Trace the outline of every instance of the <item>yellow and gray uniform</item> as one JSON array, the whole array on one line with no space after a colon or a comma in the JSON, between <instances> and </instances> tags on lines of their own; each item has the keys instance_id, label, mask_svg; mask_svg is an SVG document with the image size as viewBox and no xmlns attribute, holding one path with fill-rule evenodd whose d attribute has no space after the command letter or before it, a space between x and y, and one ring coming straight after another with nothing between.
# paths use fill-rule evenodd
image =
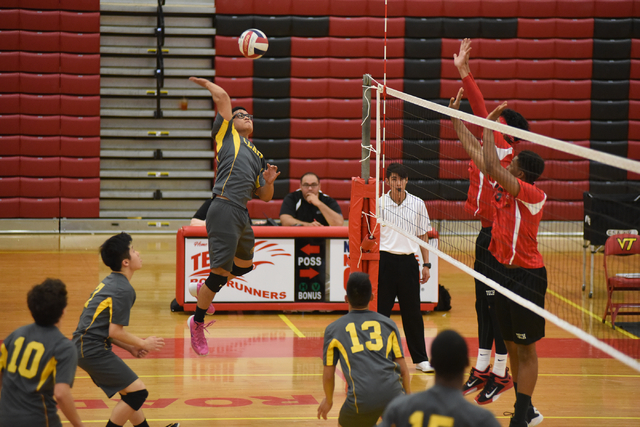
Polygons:
<instances>
[{"instance_id":1,"label":"yellow and gray uniform","mask_svg":"<svg viewBox=\"0 0 640 427\"><path fill-rule=\"evenodd\" d=\"M63 383L72 387L77 365L77 357L72 342L62 334L56 326L40 326L34 323L19 328L10 334L0 346L0 370L2 374L2 386L0 398L0 426L61 427L61 421L57 413L54 389L56 384Z\"/></svg>"},{"instance_id":2,"label":"yellow and gray uniform","mask_svg":"<svg viewBox=\"0 0 640 427\"><path fill-rule=\"evenodd\" d=\"M232 123L223 119L219 113L214 121L212 133L216 146L218 164L215 184L213 188L214 199L207 212L206 224L209 241L210 262L211 268L221 267L228 271L232 269L234 256L244 260L251 260L253 256L254 236L249 215L246 207L249 200L251 200L257 189L265 185L263 174L266 167L266 162L261 152L246 138L239 135ZM223 196L226 200L215 196Z\"/></svg>"},{"instance_id":3,"label":"yellow and gray uniform","mask_svg":"<svg viewBox=\"0 0 640 427\"><path fill-rule=\"evenodd\" d=\"M387 404L396 397L404 393L400 368L395 359L404 358L397 327L389 318L368 310L353 310L329 325L325 330L323 360L325 366L336 366L339 359L348 386L347 397L340 411L339 424L343 427L375 425Z\"/></svg>"},{"instance_id":4,"label":"yellow and gray uniform","mask_svg":"<svg viewBox=\"0 0 640 427\"><path fill-rule=\"evenodd\" d=\"M136 299L135 290L124 275L113 271L95 289L85 304L76 330L73 334L73 339L78 355L78 365L88 373L96 385L100 387L109 398L134 382L139 377L112 350L112 346L109 336L109 327L111 323L128 327L131 309Z\"/></svg>"}]
</instances>

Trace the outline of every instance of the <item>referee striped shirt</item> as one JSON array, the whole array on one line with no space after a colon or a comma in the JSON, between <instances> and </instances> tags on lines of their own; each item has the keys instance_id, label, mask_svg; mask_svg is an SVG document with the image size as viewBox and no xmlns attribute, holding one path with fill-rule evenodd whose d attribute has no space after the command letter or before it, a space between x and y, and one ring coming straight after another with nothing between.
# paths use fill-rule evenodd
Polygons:
<instances>
[{"instance_id":1,"label":"referee striped shirt","mask_svg":"<svg viewBox=\"0 0 640 427\"><path fill-rule=\"evenodd\" d=\"M406 197L399 206L391 197L389 192L384 195L379 199L382 207L381 214L384 221L404 230L408 235L421 236L427 233L431 228L429 216L425 204L423 200L405 191ZM397 232L389 227L383 226L381 229L381 235L380 250L395 254L413 254L418 252L420 247L417 243Z\"/></svg>"}]
</instances>

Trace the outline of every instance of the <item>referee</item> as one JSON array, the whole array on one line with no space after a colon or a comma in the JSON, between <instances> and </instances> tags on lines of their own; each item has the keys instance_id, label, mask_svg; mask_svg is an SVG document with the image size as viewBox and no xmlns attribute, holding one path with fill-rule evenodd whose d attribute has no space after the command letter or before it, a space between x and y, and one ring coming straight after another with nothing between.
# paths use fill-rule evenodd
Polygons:
<instances>
[{"instance_id":1,"label":"referee","mask_svg":"<svg viewBox=\"0 0 640 427\"><path fill-rule=\"evenodd\" d=\"M408 348L416 369L426 372L434 372L428 360L424 337L424 324L420 307L420 284L426 283L430 277L429 251L396 231L388 227L382 227L381 232L378 288L378 313L390 317L396 296L399 302L402 320ZM408 171L401 163L392 163L387 168L385 182L392 188L379 200L384 207L381 213L383 219L408 233L428 242L427 233L430 229L430 220L423 200L405 191L408 180ZM420 267L415 255L420 248L424 264Z\"/></svg>"}]
</instances>

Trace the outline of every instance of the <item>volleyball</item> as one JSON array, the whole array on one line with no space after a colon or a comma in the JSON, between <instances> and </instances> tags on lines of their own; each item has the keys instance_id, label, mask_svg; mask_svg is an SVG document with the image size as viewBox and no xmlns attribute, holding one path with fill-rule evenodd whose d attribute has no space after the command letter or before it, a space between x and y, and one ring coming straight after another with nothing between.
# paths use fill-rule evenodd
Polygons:
<instances>
[{"instance_id":1,"label":"volleyball","mask_svg":"<svg viewBox=\"0 0 640 427\"><path fill-rule=\"evenodd\" d=\"M240 53L247 58L254 59L262 57L266 52L268 48L268 40L265 34L261 31L257 29L248 29L239 37L238 41Z\"/></svg>"}]
</instances>

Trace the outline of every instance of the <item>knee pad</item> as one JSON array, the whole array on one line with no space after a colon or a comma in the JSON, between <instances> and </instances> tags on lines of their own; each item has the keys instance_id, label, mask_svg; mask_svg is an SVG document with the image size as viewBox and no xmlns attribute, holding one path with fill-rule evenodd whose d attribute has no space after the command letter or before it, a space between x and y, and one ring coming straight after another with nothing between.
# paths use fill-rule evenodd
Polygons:
<instances>
[{"instance_id":1,"label":"knee pad","mask_svg":"<svg viewBox=\"0 0 640 427\"><path fill-rule=\"evenodd\" d=\"M253 263L251 266L247 267L239 267L234 263L233 267L231 271L231 274L237 277L241 276L250 272L253 270Z\"/></svg>"},{"instance_id":2,"label":"knee pad","mask_svg":"<svg viewBox=\"0 0 640 427\"><path fill-rule=\"evenodd\" d=\"M213 273L211 273L205 281L205 285L212 291L217 293L226 283L228 279L227 277L218 275Z\"/></svg>"},{"instance_id":3,"label":"knee pad","mask_svg":"<svg viewBox=\"0 0 640 427\"><path fill-rule=\"evenodd\" d=\"M138 411L142 406L146 400L149 394L147 390L143 389L138 391L133 392L123 395L121 393L122 400L128 405L135 411Z\"/></svg>"}]
</instances>

